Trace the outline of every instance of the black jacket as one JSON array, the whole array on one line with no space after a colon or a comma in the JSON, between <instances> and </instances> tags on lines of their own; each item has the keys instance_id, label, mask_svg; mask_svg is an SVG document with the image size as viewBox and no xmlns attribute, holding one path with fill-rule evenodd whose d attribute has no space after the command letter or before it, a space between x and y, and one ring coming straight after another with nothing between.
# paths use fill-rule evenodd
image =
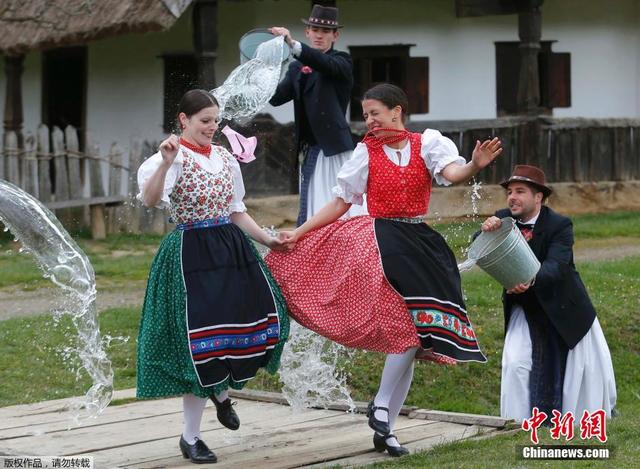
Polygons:
<instances>
[{"instance_id":1,"label":"black jacket","mask_svg":"<svg viewBox=\"0 0 640 469\"><path fill-rule=\"evenodd\" d=\"M279 106L293 99L294 103L296 135L296 147L299 151L301 144L301 127L306 116L313 136L327 157L353 149L354 145L349 126L345 117L353 85L353 64L349 54L333 50L323 53L302 43L302 51L299 57L290 64L287 72L270 101L272 106ZM301 89L301 69L305 64L314 70L306 78L305 89Z\"/></svg>"},{"instance_id":2,"label":"black jacket","mask_svg":"<svg viewBox=\"0 0 640 469\"><path fill-rule=\"evenodd\" d=\"M528 244L542 265L536 277L534 284L527 293L532 290L538 303L567 345L571 349L579 342L590 329L596 314L585 287L574 265L572 248L574 243L572 223L570 219L560 215L544 205L534 226L533 237ZM505 332L510 319L511 309L516 295L509 295L503 292L503 300L505 320ZM511 215L508 209L503 209L496 212L498 219Z\"/></svg>"}]
</instances>

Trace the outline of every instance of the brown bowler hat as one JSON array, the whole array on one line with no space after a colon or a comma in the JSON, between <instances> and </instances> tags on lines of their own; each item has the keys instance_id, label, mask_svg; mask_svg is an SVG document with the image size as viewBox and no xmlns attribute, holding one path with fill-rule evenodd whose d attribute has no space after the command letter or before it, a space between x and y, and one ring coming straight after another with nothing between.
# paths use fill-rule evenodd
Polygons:
<instances>
[{"instance_id":1,"label":"brown bowler hat","mask_svg":"<svg viewBox=\"0 0 640 469\"><path fill-rule=\"evenodd\" d=\"M546 180L544 172L538 167L526 165L516 165L510 178L500 183L500 185L506 189L511 182L525 182L535 187L542 192L545 198L549 196L552 193L552 189L546 185Z\"/></svg>"},{"instance_id":2,"label":"brown bowler hat","mask_svg":"<svg viewBox=\"0 0 640 469\"><path fill-rule=\"evenodd\" d=\"M331 29L343 28L343 26L338 24L338 9L334 7L327 7L320 5L314 4L308 20L302 19L301 20L305 25Z\"/></svg>"}]
</instances>

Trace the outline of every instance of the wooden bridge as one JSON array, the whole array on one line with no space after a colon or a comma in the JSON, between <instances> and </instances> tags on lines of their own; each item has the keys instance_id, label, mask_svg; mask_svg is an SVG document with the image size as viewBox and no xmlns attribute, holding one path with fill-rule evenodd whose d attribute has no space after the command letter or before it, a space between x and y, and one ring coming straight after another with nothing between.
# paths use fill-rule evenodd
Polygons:
<instances>
[{"instance_id":1,"label":"wooden bridge","mask_svg":"<svg viewBox=\"0 0 640 469\"><path fill-rule=\"evenodd\" d=\"M194 468L190 462L182 458L178 448L178 442L182 428L182 399L176 398L148 401L135 401L135 390L116 391L113 403L96 419L68 431L69 417L65 410L68 399L0 408L0 459L21 456L91 456L96 469L125 468ZM321 467L328 465L359 466L387 459L389 455L373 451L372 433L363 414L346 412L342 406L332 406L328 409L310 409L294 413L280 394L252 391L243 391L231 394L239 401L236 408L242 423L238 431L228 431L217 422L214 406L207 406L202 425L203 439L218 456L216 467L274 468ZM400 441L413 452L423 451L442 443L471 438L484 438L511 431L511 422L497 417L424 410L408 407L403 409L395 431ZM365 403L358 403L358 411L363 412Z\"/></svg>"}]
</instances>

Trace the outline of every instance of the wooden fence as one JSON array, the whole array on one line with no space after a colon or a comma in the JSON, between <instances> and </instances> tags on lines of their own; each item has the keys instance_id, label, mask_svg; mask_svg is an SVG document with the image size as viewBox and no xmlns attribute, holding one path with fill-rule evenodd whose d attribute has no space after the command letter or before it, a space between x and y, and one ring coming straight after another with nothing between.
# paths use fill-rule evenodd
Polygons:
<instances>
[{"instance_id":1,"label":"wooden fence","mask_svg":"<svg viewBox=\"0 0 640 469\"><path fill-rule=\"evenodd\" d=\"M23 143L19 145L17 136L11 132L4 135L0 149L0 177L10 181L35 196L56 213L67 228L90 226L94 237L104 237L107 232L148 232L163 233L170 227L165 211L144 208L134 199L137 192L136 173L143 160L157 151L158 142L131 141L127 152L117 144L111 145L106 155L102 155L88 134L84 152L79 151L78 131L72 127L49 129L42 124L35 133L26 132ZM504 154L491 166L479 174L478 179L485 184L495 184L507 178L515 164L534 164L544 169L549 182L584 182L640 180L640 119L566 119L538 116L465 121L410 122L408 126L411 131L422 131L428 127L440 130L457 145L461 154L469 158L476 140L498 135L503 142ZM297 189L297 172L298 156L294 147L293 124L279 124L269 115L263 114L242 125L233 125L241 133L258 136L257 160L249 165L241 165L248 197L257 197L295 193ZM360 140L365 128L361 125L353 124L354 141Z\"/></svg>"},{"instance_id":2,"label":"wooden fence","mask_svg":"<svg viewBox=\"0 0 640 469\"><path fill-rule=\"evenodd\" d=\"M519 117L466 121L417 122L410 124L412 130L421 131L428 127L440 130L457 145L462 155L469 159L476 141L495 136L502 140L504 154L493 165L479 174L477 179L488 184L496 184L509 177L514 164L532 164L544 169L548 182L587 182L640 180L640 119L598 119L541 117Z\"/></svg>"},{"instance_id":3,"label":"wooden fence","mask_svg":"<svg viewBox=\"0 0 640 469\"><path fill-rule=\"evenodd\" d=\"M87 135L85 151L80 151L78 130L70 126L63 130L57 127L50 130L46 125L40 125L36 133L26 132L21 143L15 132L8 132L4 134L0 151L0 177L16 185L37 198L46 206L55 212L67 227L79 228L90 225L93 238L103 238L107 232L119 231L123 228L135 231L151 229L158 231L164 230L164 221L161 226L155 215L140 207L135 201L135 172L143 160L143 154L147 156L154 152L149 146L133 140L127 153L116 143L111 145L106 155L101 155L98 147Z\"/></svg>"}]
</instances>

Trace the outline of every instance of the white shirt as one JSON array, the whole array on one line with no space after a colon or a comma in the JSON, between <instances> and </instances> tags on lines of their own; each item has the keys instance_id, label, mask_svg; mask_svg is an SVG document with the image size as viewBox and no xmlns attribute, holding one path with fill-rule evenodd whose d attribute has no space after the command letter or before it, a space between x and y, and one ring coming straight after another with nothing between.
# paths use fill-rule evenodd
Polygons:
<instances>
[{"instance_id":1,"label":"white shirt","mask_svg":"<svg viewBox=\"0 0 640 469\"><path fill-rule=\"evenodd\" d=\"M233 195L230 207L230 212L245 212L246 208L243 202L245 191L241 171L238 161L223 147L212 145L212 151L208 158L181 145L177 156L166 174L161 200L155 207L160 208L168 208L170 204L169 196L173 190L176 183L182 174L183 162L183 151L188 153L203 170L215 175L223 169L223 158L228 158L233 181ZM155 172L162 162L162 154L158 152L143 162L138 170L137 177L138 186L140 191L137 196L138 201L143 201L144 186L148 180Z\"/></svg>"},{"instance_id":2,"label":"white shirt","mask_svg":"<svg viewBox=\"0 0 640 469\"><path fill-rule=\"evenodd\" d=\"M369 171L368 165L369 161L369 155L365 143L358 143L351 158L342 167L337 177L337 185L332 189L334 196L342 198L345 202L362 205L363 201L363 195L366 191ZM451 163L466 164L466 160L459 155L457 147L449 138L445 137L437 130L426 129L421 136L421 148L420 153L431 176L435 178L436 182L441 185L450 185L451 181L447 180L441 173L443 169ZM409 164L411 153L409 141L402 149L397 149L384 145L383 149L388 158L396 165L403 167Z\"/></svg>"}]
</instances>

